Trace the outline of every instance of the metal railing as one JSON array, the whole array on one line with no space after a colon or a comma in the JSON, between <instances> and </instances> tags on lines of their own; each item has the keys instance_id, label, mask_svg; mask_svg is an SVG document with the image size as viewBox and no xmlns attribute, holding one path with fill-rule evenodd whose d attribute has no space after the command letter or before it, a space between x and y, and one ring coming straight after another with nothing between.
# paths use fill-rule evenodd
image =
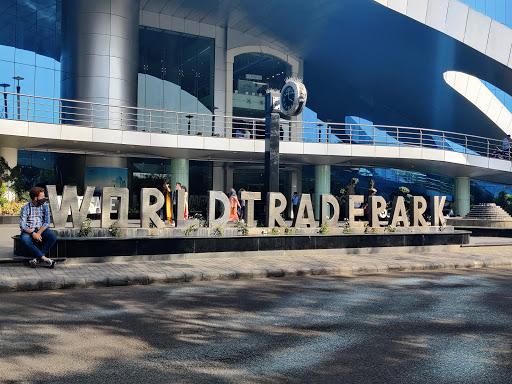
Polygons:
<instances>
[{"instance_id":1,"label":"metal railing","mask_svg":"<svg viewBox=\"0 0 512 384\"><path fill-rule=\"evenodd\" d=\"M5 92L0 92L2 105L0 109L0 118L58 124L66 124L108 129L129 130L167 134L213 136L259 140L265 137L265 119L211 114L182 112L95 103L35 96ZM280 139L286 141L335 144L340 143L379 146L410 147L440 149L489 157L510 158L510 154L501 151L502 141L495 139L472 135L429 129L411 127L294 121L281 119Z\"/></svg>"}]
</instances>

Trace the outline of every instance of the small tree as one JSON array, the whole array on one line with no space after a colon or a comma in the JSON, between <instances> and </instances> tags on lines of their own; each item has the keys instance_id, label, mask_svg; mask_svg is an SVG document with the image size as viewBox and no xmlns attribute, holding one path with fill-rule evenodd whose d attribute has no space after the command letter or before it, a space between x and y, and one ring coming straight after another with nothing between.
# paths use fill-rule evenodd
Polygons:
<instances>
[{"instance_id":1,"label":"small tree","mask_svg":"<svg viewBox=\"0 0 512 384\"><path fill-rule=\"evenodd\" d=\"M5 196L5 195L7 191L7 185L5 184L1 184L0 189L0 207L3 207L7 202L8 204L8 200Z\"/></svg>"},{"instance_id":2,"label":"small tree","mask_svg":"<svg viewBox=\"0 0 512 384\"><path fill-rule=\"evenodd\" d=\"M399 196L400 196L404 197L404 201L405 203L406 209L408 209L410 205L410 198L413 196L410 194L410 190L407 187L401 186L400 187L392 192L389 197L390 197L390 203L392 203L394 199L394 197Z\"/></svg>"},{"instance_id":3,"label":"small tree","mask_svg":"<svg viewBox=\"0 0 512 384\"><path fill-rule=\"evenodd\" d=\"M12 168L8 164L4 158L0 156L0 186L4 182L8 184L10 188L14 191L18 199L28 199L28 195L29 194L25 193L27 189L23 180L21 172L21 166L18 165Z\"/></svg>"},{"instance_id":4,"label":"small tree","mask_svg":"<svg viewBox=\"0 0 512 384\"><path fill-rule=\"evenodd\" d=\"M2 185L4 181L9 181L11 169L7 163L7 161L2 157L0 157L0 185Z\"/></svg>"},{"instance_id":5,"label":"small tree","mask_svg":"<svg viewBox=\"0 0 512 384\"><path fill-rule=\"evenodd\" d=\"M508 213L512 215L512 195L508 194L504 189L500 191L494 201L497 205L501 207Z\"/></svg>"}]
</instances>

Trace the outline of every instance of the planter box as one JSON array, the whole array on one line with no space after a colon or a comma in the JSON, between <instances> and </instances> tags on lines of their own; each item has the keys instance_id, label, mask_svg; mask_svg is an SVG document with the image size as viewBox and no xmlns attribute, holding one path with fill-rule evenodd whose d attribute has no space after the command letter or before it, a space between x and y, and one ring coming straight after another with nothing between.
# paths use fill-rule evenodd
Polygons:
<instances>
[{"instance_id":1,"label":"planter box","mask_svg":"<svg viewBox=\"0 0 512 384\"><path fill-rule=\"evenodd\" d=\"M460 245L469 243L469 232L457 231L453 233L438 232L434 233L401 233L379 234L311 235L296 235L216 237L170 237L166 238L138 237L77 237L58 237L56 245L50 251L49 257L73 259L86 258L100 261L104 258L124 256L160 255L186 257L213 257L217 254L228 254L236 256L253 252L263 254L276 251L284 254L297 251L343 250L365 248L407 247L421 247L439 245ZM14 236L14 254L22 256L21 241L19 236Z\"/></svg>"}]
</instances>

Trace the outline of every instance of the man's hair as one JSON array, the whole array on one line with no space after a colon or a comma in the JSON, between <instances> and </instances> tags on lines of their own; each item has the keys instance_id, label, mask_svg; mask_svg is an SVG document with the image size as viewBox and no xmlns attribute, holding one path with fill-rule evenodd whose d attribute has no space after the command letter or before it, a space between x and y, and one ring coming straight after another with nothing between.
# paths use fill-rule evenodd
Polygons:
<instances>
[{"instance_id":1,"label":"man's hair","mask_svg":"<svg viewBox=\"0 0 512 384\"><path fill-rule=\"evenodd\" d=\"M31 199L32 200L37 197L38 197L40 193L45 191L44 188L38 187L34 187L29 191L29 195Z\"/></svg>"}]
</instances>

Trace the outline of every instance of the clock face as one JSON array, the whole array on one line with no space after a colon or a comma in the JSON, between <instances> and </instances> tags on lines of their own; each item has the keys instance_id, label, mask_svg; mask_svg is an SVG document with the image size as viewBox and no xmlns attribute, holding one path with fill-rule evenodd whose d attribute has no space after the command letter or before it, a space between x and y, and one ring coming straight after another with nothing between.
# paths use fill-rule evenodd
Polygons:
<instances>
[{"instance_id":1,"label":"clock face","mask_svg":"<svg viewBox=\"0 0 512 384\"><path fill-rule=\"evenodd\" d=\"M282 92L281 97L281 102L282 108L286 111L290 111L294 104L295 98L296 97L294 88L291 86L286 86Z\"/></svg>"},{"instance_id":2,"label":"clock face","mask_svg":"<svg viewBox=\"0 0 512 384\"><path fill-rule=\"evenodd\" d=\"M305 105L307 98L307 92L304 86L300 80L291 79L283 86L280 97L280 103L281 111L284 115L291 116L296 116L301 113Z\"/></svg>"}]
</instances>

